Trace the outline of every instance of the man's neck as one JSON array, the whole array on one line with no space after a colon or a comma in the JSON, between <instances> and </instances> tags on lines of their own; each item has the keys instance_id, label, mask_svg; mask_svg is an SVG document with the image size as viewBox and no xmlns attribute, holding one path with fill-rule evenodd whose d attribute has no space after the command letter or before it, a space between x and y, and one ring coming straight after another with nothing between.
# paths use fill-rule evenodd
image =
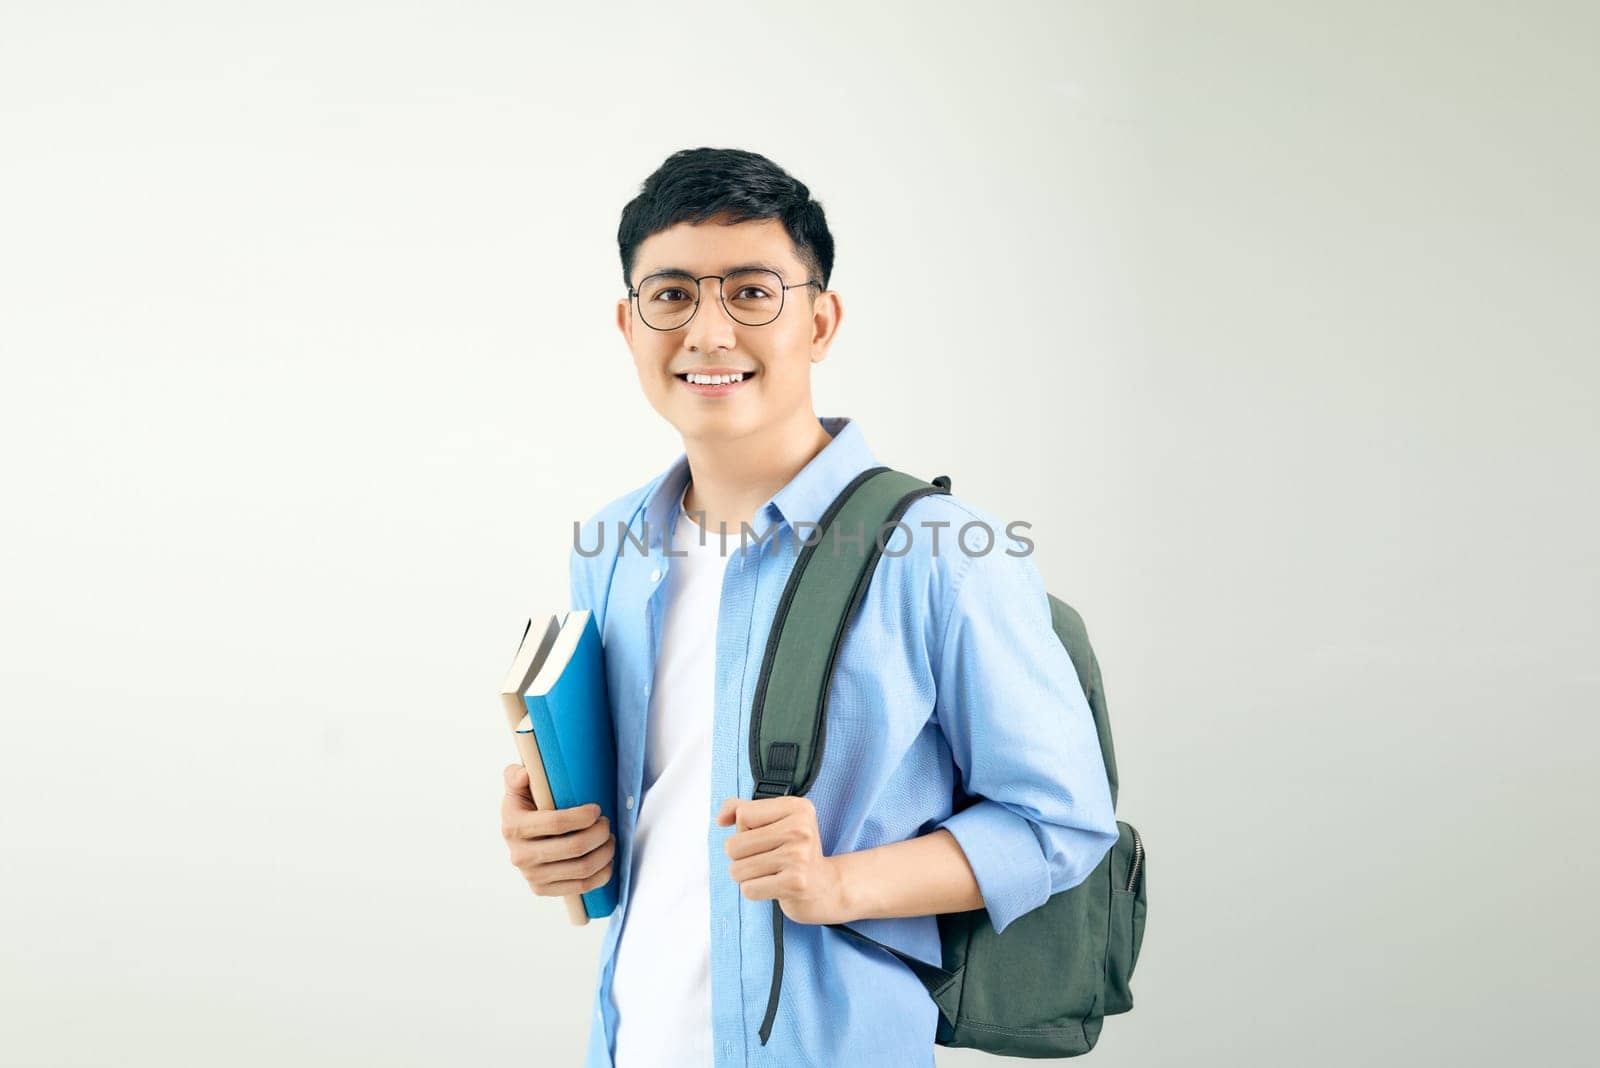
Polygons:
<instances>
[{"instance_id":1,"label":"man's neck","mask_svg":"<svg viewBox=\"0 0 1600 1068\"><path fill-rule=\"evenodd\" d=\"M704 511L704 527L712 533L724 528L732 538L739 535L742 523L749 523L759 507L797 475L833 438L807 407L796 418L736 440L684 438L691 479L684 501L686 511Z\"/></svg>"}]
</instances>

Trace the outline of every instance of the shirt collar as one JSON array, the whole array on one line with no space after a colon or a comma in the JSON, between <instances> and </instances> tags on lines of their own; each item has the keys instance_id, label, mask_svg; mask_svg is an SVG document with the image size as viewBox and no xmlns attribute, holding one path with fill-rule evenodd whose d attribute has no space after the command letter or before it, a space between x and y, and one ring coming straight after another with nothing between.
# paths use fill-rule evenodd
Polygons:
<instances>
[{"instance_id":1,"label":"shirt collar","mask_svg":"<svg viewBox=\"0 0 1600 1068\"><path fill-rule=\"evenodd\" d=\"M879 465L856 421L850 417L818 417L818 421L833 439L761 507L751 521L753 537L764 536L767 524L762 522L763 515L772 522L785 521L792 527L799 522L816 523L845 486L863 471ZM677 515L690 472L685 451L657 479L643 505L651 547L662 547Z\"/></svg>"}]
</instances>

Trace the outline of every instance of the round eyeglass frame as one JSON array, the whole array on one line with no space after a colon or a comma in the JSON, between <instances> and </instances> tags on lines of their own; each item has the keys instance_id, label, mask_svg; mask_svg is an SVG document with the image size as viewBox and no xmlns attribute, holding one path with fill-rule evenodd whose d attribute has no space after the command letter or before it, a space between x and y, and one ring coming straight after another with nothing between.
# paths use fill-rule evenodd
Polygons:
<instances>
[{"instance_id":1,"label":"round eyeglass frame","mask_svg":"<svg viewBox=\"0 0 1600 1068\"><path fill-rule=\"evenodd\" d=\"M642 305L639 301L641 290L630 286L628 292L630 303L637 307L639 320L650 329L660 332L670 332L682 329L689 324L697 313L703 296L702 280L714 277L719 282L716 291L724 310L734 322L747 327L756 327L768 325L780 316L786 303L786 294L789 289L815 285L820 290L826 291L821 281L807 279L800 283L786 284L777 272L758 268L738 271L733 273L747 273L751 270L762 270L778 279L780 291L780 305L773 317L761 323L748 323L736 316L727 305L723 284L728 276L712 274L695 277L676 271L660 271L644 277L640 284L652 278L665 276L685 278L692 278L696 285L696 297L694 309L683 323L673 327L661 328L650 323L643 314Z\"/></svg>"}]
</instances>

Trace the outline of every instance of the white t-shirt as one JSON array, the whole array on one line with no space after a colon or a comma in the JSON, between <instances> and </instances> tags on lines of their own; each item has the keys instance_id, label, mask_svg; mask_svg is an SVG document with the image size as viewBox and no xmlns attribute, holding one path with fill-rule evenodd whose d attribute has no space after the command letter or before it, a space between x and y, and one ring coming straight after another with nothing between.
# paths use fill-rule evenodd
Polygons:
<instances>
[{"instance_id":1,"label":"white t-shirt","mask_svg":"<svg viewBox=\"0 0 1600 1068\"><path fill-rule=\"evenodd\" d=\"M710 768L714 706L716 632L726 558L718 532L705 532L693 518L680 512L672 533L673 556L667 568L663 626L647 716L646 759L634 837L629 900L614 958L611 994L618 1015L614 1059L617 1068L709 1068L713 1065L710 976L710 899L707 842L711 827Z\"/></svg>"}]
</instances>

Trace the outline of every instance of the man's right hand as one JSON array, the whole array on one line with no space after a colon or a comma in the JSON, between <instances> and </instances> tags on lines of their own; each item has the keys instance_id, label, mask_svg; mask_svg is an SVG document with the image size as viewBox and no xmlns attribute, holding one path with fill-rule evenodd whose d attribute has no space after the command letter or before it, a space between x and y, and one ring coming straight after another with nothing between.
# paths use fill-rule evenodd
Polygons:
<instances>
[{"instance_id":1,"label":"man's right hand","mask_svg":"<svg viewBox=\"0 0 1600 1068\"><path fill-rule=\"evenodd\" d=\"M528 773L521 764L511 764L504 769L506 792L502 805L502 833L508 845L511 863L520 871L538 896L562 896L585 892L605 884L611 878L615 838L597 803L562 809L537 810L531 796Z\"/></svg>"}]
</instances>

